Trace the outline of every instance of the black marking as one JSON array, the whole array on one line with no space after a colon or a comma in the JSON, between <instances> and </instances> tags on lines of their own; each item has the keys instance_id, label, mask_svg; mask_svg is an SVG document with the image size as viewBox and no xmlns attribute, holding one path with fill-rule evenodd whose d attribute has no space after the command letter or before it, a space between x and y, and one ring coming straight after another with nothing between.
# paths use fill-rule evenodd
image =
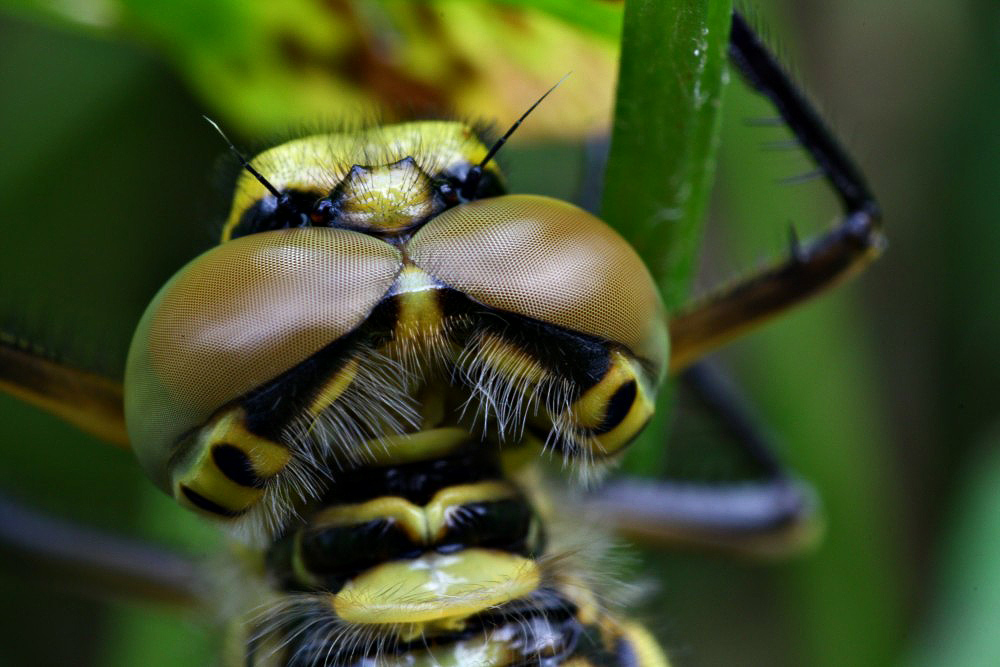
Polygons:
<instances>
[{"instance_id":1,"label":"black marking","mask_svg":"<svg viewBox=\"0 0 1000 667\"><path fill-rule=\"evenodd\" d=\"M222 506L207 498L185 485L181 485L180 487L183 494L190 503L201 510L226 518L236 518L244 514L249 508L238 510L231 510Z\"/></svg>"},{"instance_id":2,"label":"black marking","mask_svg":"<svg viewBox=\"0 0 1000 667\"><path fill-rule=\"evenodd\" d=\"M452 288L442 287L437 293L439 306L446 323L442 328L452 343L464 346L476 332L484 330L505 340L521 349L552 373L569 380L575 391L571 400L600 381L610 368L611 360L608 343L598 338L574 332L528 317L487 307ZM286 426L307 407L330 379L362 348L376 349L390 341L399 320L400 305L397 296L386 296L372 311L360 327L331 343L304 361L246 395L240 402L247 414L246 427L249 431L268 440L280 442ZM381 434L372 432L368 435L373 438ZM370 425L358 424L363 429Z\"/></svg>"},{"instance_id":3,"label":"black marking","mask_svg":"<svg viewBox=\"0 0 1000 667\"><path fill-rule=\"evenodd\" d=\"M362 327L361 337L370 347L378 347L388 342L393 338L396 325L400 318L400 299L396 296L388 295L379 302L366 319Z\"/></svg>"},{"instance_id":4,"label":"black marking","mask_svg":"<svg viewBox=\"0 0 1000 667\"><path fill-rule=\"evenodd\" d=\"M448 209L462 203L461 192L469 177L471 171L475 165L464 159L460 159L442 168L444 169L432 176L438 193ZM495 172L482 169L478 184L471 198L477 200L506 194L507 190L502 177ZM470 128L475 136L484 147L493 145L499 137L494 126L490 123L476 122L471 124ZM494 162L502 162L502 156L494 155Z\"/></svg>"},{"instance_id":5,"label":"black marking","mask_svg":"<svg viewBox=\"0 0 1000 667\"><path fill-rule=\"evenodd\" d=\"M592 435L601 435L609 432L618 426L628 415L636 399L638 391L636 381L632 379L618 387L607 402L605 413L600 424L596 427L587 431Z\"/></svg>"},{"instance_id":6,"label":"black marking","mask_svg":"<svg viewBox=\"0 0 1000 667\"><path fill-rule=\"evenodd\" d=\"M238 222L231 231L230 238L234 239L251 234L282 229L311 226L311 219L309 214L324 193L318 192L286 189L280 192L279 196L268 195L258 200L243 212Z\"/></svg>"},{"instance_id":7,"label":"black marking","mask_svg":"<svg viewBox=\"0 0 1000 667\"><path fill-rule=\"evenodd\" d=\"M503 478L500 466L495 456L476 448L470 448L455 455L427 461L380 467L365 467L357 469L337 480L323 500L323 505L360 503L379 496L396 496L401 497L416 505L426 505L437 492L445 487Z\"/></svg>"},{"instance_id":8,"label":"black marking","mask_svg":"<svg viewBox=\"0 0 1000 667\"><path fill-rule=\"evenodd\" d=\"M284 590L336 592L360 573L390 561L411 560L431 551L445 554L456 553L472 547L492 549L533 557L542 551L541 537L528 544L535 515L526 498L519 497L493 501L468 503L454 508L461 518L438 541L427 543L414 541L401 525L389 518L379 518L343 525L320 527L307 526L288 533L271 546L267 555L267 569ZM297 576L299 562L310 575L304 580Z\"/></svg>"},{"instance_id":9,"label":"black marking","mask_svg":"<svg viewBox=\"0 0 1000 667\"><path fill-rule=\"evenodd\" d=\"M475 502L461 505L452 515L454 519L435 547L439 553L452 553L470 547L491 548L530 557L538 555L544 549L542 544L528 544L532 525L535 518L531 507L524 496L499 500Z\"/></svg>"},{"instance_id":10,"label":"black marking","mask_svg":"<svg viewBox=\"0 0 1000 667\"><path fill-rule=\"evenodd\" d=\"M602 339L566 329L537 319L511 312L493 308L480 303L463 293L452 288L440 290L439 302L443 315L448 316L466 314L474 321L468 329L455 335L463 345L476 329L487 331L521 349L551 372L567 379L582 392L599 382L610 368L610 355L608 343Z\"/></svg>"},{"instance_id":11,"label":"black marking","mask_svg":"<svg viewBox=\"0 0 1000 667\"><path fill-rule=\"evenodd\" d=\"M451 165L435 176L437 193L446 210L464 202L499 196L506 193L506 189L500 177L492 171L480 170L478 177L474 176L480 168L466 162Z\"/></svg>"},{"instance_id":12,"label":"black marking","mask_svg":"<svg viewBox=\"0 0 1000 667\"><path fill-rule=\"evenodd\" d=\"M322 574L332 574L356 571L401 558L414 558L423 551L418 544L414 543L399 524L391 519L379 518L353 524L306 530L301 537L301 553L304 563L311 571Z\"/></svg>"},{"instance_id":13,"label":"black marking","mask_svg":"<svg viewBox=\"0 0 1000 667\"><path fill-rule=\"evenodd\" d=\"M235 483L245 487L260 489L264 488L266 481L258 475L252 463L243 450L233 444L222 443L212 446L212 458L219 470L229 479Z\"/></svg>"},{"instance_id":14,"label":"black marking","mask_svg":"<svg viewBox=\"0 0 1000 667\"><path fill-rule=\"evenodd\" d=\"M449 325L447 329L454 342L461 344L471 336L474 330L468 317L479 305L464 294L442 283L442 288L437 291L437 304L443 318L449 320Z\"/></svg>"},{"instance_id":15,"label":"black marking","mask_svg":"<svg viewBox=\"0 0 1000 667\"><path fill-rule=\"evenodd\" d=\"M319 590L332 593L339 591L345 583L362 572L390 561L416 558L426 550L425 546L414 543L402 528L390 519L381 518L346 525L318 528L305 528L286 535L269 549L267 556L267 569L285 591L308 591ZM298 580L296 562L300 562L311 576L307 581Z\"/></svg>"}]
</instances>

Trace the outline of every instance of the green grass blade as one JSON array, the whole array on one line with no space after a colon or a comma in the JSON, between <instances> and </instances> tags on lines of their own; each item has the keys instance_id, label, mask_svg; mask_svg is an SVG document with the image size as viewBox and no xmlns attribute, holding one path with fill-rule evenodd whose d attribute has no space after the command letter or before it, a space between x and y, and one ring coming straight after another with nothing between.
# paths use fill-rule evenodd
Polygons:
<instances>
[{"instance_id":1,"label":"green grass blade","mask_svg":"<svg viewBox=\"0 0 1000 667\"><path fill-rule=\"evenodd\" d=\"M712 185L722 97L728 77L726 55L732 7L731 0L692 2L688 0L631 0L626 3L614 123L602 205L602 217L632 242L656 278L668 309L676 308L686 297L696 263L706 205ZM630 453L625 467L631 472L650 472L662 469L670 398L666 390L659 401L657 416Z\"/></svg>"},{"instance_id":2,"label":"green grass blade","mask_svg":"<svg viewBox=\"0 0 1000 667\"><path fill-rule=\"evenodd\" d=\"M685 300L695 261L706 204L712 184L722 96L727 78L726 57L732 2L723 0L709 2L637 0L626 3L614 125L602 207L603 217L633 242L660 284L668 309Z\"/></svg>"},{"instance_id":3,"label":"green grass blade","mask_svg":"<svg viewBox=\"0 0 1000 667\"><path fill-rule=\"evenodd\" d=\"M1000 429L996 428L983 442L980 450L971 457L957 487L957 500L946 522L945 540L938 558L941 565L936 575L934 603L903 664L913 667L931 667L935 665L984 665L1000 663L1000 636L996 631L1000 610L1000 520Z\"/></svg>"}]
</instances>

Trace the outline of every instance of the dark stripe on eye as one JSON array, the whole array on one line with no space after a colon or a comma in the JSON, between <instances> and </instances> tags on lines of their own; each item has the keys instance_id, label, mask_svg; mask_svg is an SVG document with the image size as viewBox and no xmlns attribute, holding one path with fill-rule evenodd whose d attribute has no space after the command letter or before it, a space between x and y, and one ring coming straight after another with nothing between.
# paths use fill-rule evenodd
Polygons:
<instances>
[{"instance_id":1,"label":"dark stripe on eye","mask_svg":"<svg viewBox=\"0 0 1000 667\"><path fill-rule=\"evenodd\" d=\"M637 396L637 385L634 379L620 386L613 394L608 402L604 417L598 426L588 431L591 435L601 435L609 432L619 425L627 416Z\"/></svg>"},{"instance_id":2,"label":"dark stripe on eye","mask_svg":"<svg viewBox=\"0 0 1000 667\"><path fill-rule=\"evenodd\" d=\"M598 383L610 369L610 357L606 345L594 339L544 322L502 311L493 311L492 316L480 318L478 325L514 345L553 373L570 380L580 394Z\"/></svg>"},{"instance_id":3,"label":"dark stripe on eye","mask_svg":"<svg viewBox=\"0 0 1000 667\"><path fill-rule=\"evenodd\" d=\"M266 482L255 471L251 461L241 449L231 444L215 444L212 448L212 458L219 470L231 481L242 486L258 489L264 488Z\"/></svg>"},{"instance_id":4,"label":"dark stripe on eye","mask_svg":"<svg viewBox=\"0 0 1000 667\"><path fill-rule=\"evenodd\" d=\"M477 330L488 332L517 347L551 372L569 380L579 394L598 383L608 372L611 362L607 344L602 340L521 315L488 307L451 288L442 288L435 293L444 317L462 321L462 315L470 316L469 321L464 327L451 326L449 333L455 341L464 346Z\"/></svg>"},{"instance_id":5,"label":"dark stripe on eye","mask_svg":"<svg viewBox=\"0 0 1000 667\"><path fill-rule=\"evenodd\" d=\"M221 506L198 493L185 485L181 485L181 490L186 499L193 505L198 508L207 512L212 513L225 518L235 518L240 516L246 512L248 508L234 511Z\"/></svg>"},{"instance_id":6,"label":"dark stripe on eye","mask_svg":"<svg viewBox=\"0 0 1000 667\"><path fill-rule=\"evenodd\" d=\"M362 326L335 340L297 365L243 397L241 403L246 412L245 427L252 433L273 442L284 442L284 432L289 422L301 413L328 381L352 359L359 348L369 347L375 349L391 338L398 305L394 298L385 298L376 307Z\"/></svg>"}]
</instances>

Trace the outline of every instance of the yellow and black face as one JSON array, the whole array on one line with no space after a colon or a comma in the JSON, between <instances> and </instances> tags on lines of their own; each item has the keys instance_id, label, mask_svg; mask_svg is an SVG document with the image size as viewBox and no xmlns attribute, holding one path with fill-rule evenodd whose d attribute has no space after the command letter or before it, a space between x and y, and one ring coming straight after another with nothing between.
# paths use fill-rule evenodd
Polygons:
<instances>
[{"instance_id":1,"label":"yellow and black face","mask_svg":"<svg viewBox=\"0 0 1000 667\"><path fill-rule=\"evenodd\" d=\"M541 196L501 194L502 174L487 164L473 197L461 197L465 177L488 152L469 126L456 122L423 122L297 140L264 152L250 162L278 193L277 197L250 173L241 175L221 244L187 264L160 290L140 322L127 361L125 407L130 440L148 474L183 504L218 518L248 520L254 529L272 536L287 516L322 495L333 476L346 469L439 457L475 441L500 442L506 450L530 443L584 464L613 459L649 420L668 356L666 321L660 296L647 270L632 248L602 221L570 204Z\"/></svg>"},{"instance_id":2,"label":"yellow and black face","mask_svg":"<svg viewBox=\"0 0 1000 667\"><path fill-rule=\"evenodd\" d=\"M435 121L371 127L360 131L312 136L282 144L255 157L253 165L281 195L277 197L248 171L241 175L229 217L222 232L222 242L255 233L295 227L337 227L385 237L400 236L460 201L494 196L503 193L502 176L493 163L487 164L471 185L468 175L487 155L487 148L469 125L454 122Z\"/></svg>"}]
</instances>

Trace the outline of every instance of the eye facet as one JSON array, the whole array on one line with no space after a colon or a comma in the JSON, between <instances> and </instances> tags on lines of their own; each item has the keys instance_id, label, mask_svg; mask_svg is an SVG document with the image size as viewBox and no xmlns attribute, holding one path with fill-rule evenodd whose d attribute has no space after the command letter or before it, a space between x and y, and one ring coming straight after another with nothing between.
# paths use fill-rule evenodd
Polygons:
<instances>
[{"instance_id":1,"label":"eye facet","mask_svg":"<svg viewBox=\"0 0 1000 667\"><path fill-rule=\"evenodd\" d=\"M377 239L352 231L324 228L304 228L259 233L236 239L211 249L184 267L162 288L144 314L132 342L126 368L125 411L130 439L140 460L154 480L169 491L168 466L180 436L202 425L219 408L295 366L358 326L388 291L401 266L400 251Z\"/></svg>"},{"instance_id":2,"label":"eye facet","mask_svg":"<svg viewBox=\"0 0 1000 667\"><path fill-rule=\"evenodd\" d=\"M428 222L407 244L407 253L416 264L435 277L489 307L511 312L619 344L653 367L658 377L665 367L669 346L664 308L654 281L635 251L618 234L599 219L574 205L546 197L527 195L508 195L465 204L448 210Z\"/></svg>"}]
</instances>

